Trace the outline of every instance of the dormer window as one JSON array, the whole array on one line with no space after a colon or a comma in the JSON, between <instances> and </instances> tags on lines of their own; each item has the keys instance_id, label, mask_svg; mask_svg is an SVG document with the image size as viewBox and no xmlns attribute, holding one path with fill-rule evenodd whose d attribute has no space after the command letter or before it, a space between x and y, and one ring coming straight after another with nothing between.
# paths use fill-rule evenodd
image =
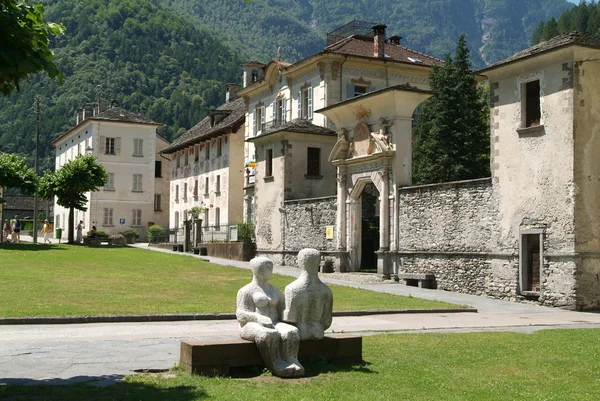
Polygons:
<instances>
[{"instance_id":1,"label":"dormer window","mask_svg":"<svg viewBox=\"0 0 600 401\"><path fill-rule=\"evenodd\" d=\"M273 111L273 121L278 125L286 123L287 107L287 101L284 97L280 97L275 101Z\"/></svg>"},{"instance_id":2,"label":"dormer window","mask_svg":"<svg viewBox=\"0 0 600 401\"><path fill-rule=\"evenodd\" d=\"M298 118L311 120L313 116L313 88L307 84L304 88L300 91L298 99Z\"/></svg>"},{"instance_id":3,"label":"dormer window","mask_svg":"<svg viewBox=\"0 0 600 401\"><path fill-rule=\"evenodd\" d=\"M258 70L252 70L251 75L251 82L255 82L258 81Z\"/></svg>"}]
</instances>

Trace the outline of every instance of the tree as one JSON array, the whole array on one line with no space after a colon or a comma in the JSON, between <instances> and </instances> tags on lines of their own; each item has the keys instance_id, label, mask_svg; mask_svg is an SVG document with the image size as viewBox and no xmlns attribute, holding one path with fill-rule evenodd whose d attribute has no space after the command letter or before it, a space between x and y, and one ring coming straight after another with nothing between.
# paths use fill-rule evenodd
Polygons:
<instances>
[{"instance_id":1,"label":"tree","mask_svg":"<svg viewBox=\"0 0 600 401\"><path fill-rule=\"evenodd\" d=\"M28 167L24 158L13 154L0 153L0 187L15 188L20 188L23 192L32 193L36 190L38 182L38 178L33 169Z\"/></svg>"},{"instance_id":2,"label":"tree","mask_svg":"<svg viewBox=\"0 0 600 401\"><path fill-rule=\"evenodd\" d=\"M43 6L39 4L32 5L16 0L0 0L0 91L6 97L15 90L19 90L19 83L30 74L44 71L52 78L57 78L62 85L63 76L54 62L54 54L49 48L49 35L61 35L64 31L63 25L47 22L43 16Z\"/></svg>"},{"instance_id":3,"label":"tree","mask_svg":"<svg viewBox=\"0 0 600 401\"><path fill-rule=\"evenodd\" d=\"M86 192L97 191L99 187L106 184L108 176L104 167L98 163L96 159L93 155L88 154L78 156L64 165L54 173L47 171L41 179L39 191L41 196L45 198L57 197L57 204L64 207L69 208L69 219L68 242L72 244L74 235L74 208L83 211L87 211L87 201Z\"/></svg>"},{"instance_id":4,"label":"tree","mask_svg":"<svg viewBox=\"0 0 600 401\"><path fill-rule=\"evenodd\" d=\"M551 18L546 24L543 31L542 37L542 41L546 41L558 35L558 25L555 19L556 18Z\"/></svg>"},{"instance_id":5,"label":"tree","mask_svg":"<svg viewBox=\"0 0 600 401\"><path fill-rule=\"evenodd\" d=\"M422 104L422 108L416 124L413 138L413 183L418 184L434 183L478 178L489 176L489 125L486 120L489 110L482 94L482 90L476 85L475 76L470 69L469 52L464 33L458 41L454 57L448 55L443 66L434 68L430 76L430 85L434 95Z\"/></svg>"}]
</instances>

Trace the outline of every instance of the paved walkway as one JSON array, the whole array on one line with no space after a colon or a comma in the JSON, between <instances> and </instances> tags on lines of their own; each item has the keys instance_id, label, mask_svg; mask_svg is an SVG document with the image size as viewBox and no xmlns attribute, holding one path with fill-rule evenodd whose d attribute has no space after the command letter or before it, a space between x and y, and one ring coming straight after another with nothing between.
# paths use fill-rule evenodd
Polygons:
<instances>
[{"instance_id":1,"label":"paved walkway","mask_svg":"<svg viewBox=\"0 0 600 401\"><path fill-rule=\"evenodd\" d=\"M77 324L65 325L34 325L0 326L0 383L20 383L31 384L42 383L65 384L79 382L90 382L97 385L108 385L137 370L169 369L179 361L179 342L191 339L220 339L237 337L239 332L237 321L191 321L185 322L124 323ZM442 291L421 289L397 284L359 284L345 281L324 279L328 282L376 291L443 301L467 305L478 309L479 313L398 314L348 317L335 317L330 332L360 332L366 335L379 331L403 332L504 331L508 330L527 333L546 328L600 328L600 314L576 312L508 302ZM203 257L214 263L248 268L248 263ZM297 276L297 268L275 266L275 273ZM156 250L144 244L136 244L136 247Z\"/></svg>"}]
</instances>

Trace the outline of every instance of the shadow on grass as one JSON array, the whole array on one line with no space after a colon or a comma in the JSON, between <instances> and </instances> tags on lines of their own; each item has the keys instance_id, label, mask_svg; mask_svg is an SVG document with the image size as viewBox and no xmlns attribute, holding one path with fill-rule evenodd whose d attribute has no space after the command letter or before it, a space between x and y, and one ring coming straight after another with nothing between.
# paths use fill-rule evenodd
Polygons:
<instances>
[{"instance_id":1,"label":"shadow on grass","mask_svg":"<svg viewBox=\"0 0 600 401\"><path fill-rule=\"evenodd\" d=\"M377 372L372 370L368 367L371 363L364 361L360 364L340 363L327 362L324 358L316 358L303 363L303 367L305 368L305 374L304 378L309 378L318 376L322 374L344 372L355 372L367 374L376 374ZM250 367L236 368L230 368L230 377L238 379L249 379L258 377L264 374L269 376L272 374L261 366L248 366ZM282 380L294 380L294 378L282 378Z\"/></svg>"},{"instance_id":2,"label":"shadow on grass","mask_svg":"<svg viewBox=\"0 0 600 401\"><path fill-rule=\"evenodd\" d=\"M47 244L37 243L39 244L31 243L0 243L0 250L8 250L31 251L51 251L58 250L63 251L66 249L58 244Z\"/></svg>"},{"instance_id":3,"label":"shadow on grass","mask_svg":"<svg viewBox=\"0 0 600 401\"><path fill-rule=\"evenodd\" d=\"M44 380L22 379L0 379L0 400L41 400L47 401L58 400L133 400L158 401L167 400L184 401L201 400L208 397L206 391L200 387L190 386L159 386L148 383L130 382L124 382L118 381L124 376L114 375L108 376L79 376L68 379L50 379Z\"/></svg>"}]
</instances>

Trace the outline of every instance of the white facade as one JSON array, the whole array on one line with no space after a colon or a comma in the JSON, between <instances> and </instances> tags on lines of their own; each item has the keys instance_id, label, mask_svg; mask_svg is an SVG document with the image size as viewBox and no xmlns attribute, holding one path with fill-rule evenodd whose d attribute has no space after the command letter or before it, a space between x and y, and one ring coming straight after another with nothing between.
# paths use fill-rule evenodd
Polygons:
<instances>
[{"instance_id":1,"label":"white facade","mask_svg":"<svg viewBox=\"0 0 600 401\"><path fill-rule=\"evenodd\" d=\"M147 227L152 224L167 225L169 212L168 185L170 176L169 161L160 156L159 152L170 144L156 133L156 129L160 124L149 122L144 123L106 119L100 113L99 118L92 117L81 122L74 128L53 142L56 149L56 170L69 161L82 154L92 153L105 168L109 176L107 184L98 191L86 194L88 200L86 212L75 210L75 226L81 219L84 223L84 234L94 226L100 231L104 231L110 234L131 230L138 232L141 238L145 238L147 234ZM63 238L67 238L68 232L72 227L68 226L68 209L58 205L55 200L54 226L63 228ZM123 110L122 117L132 114Z\"/></svg>"}]
</instances>

